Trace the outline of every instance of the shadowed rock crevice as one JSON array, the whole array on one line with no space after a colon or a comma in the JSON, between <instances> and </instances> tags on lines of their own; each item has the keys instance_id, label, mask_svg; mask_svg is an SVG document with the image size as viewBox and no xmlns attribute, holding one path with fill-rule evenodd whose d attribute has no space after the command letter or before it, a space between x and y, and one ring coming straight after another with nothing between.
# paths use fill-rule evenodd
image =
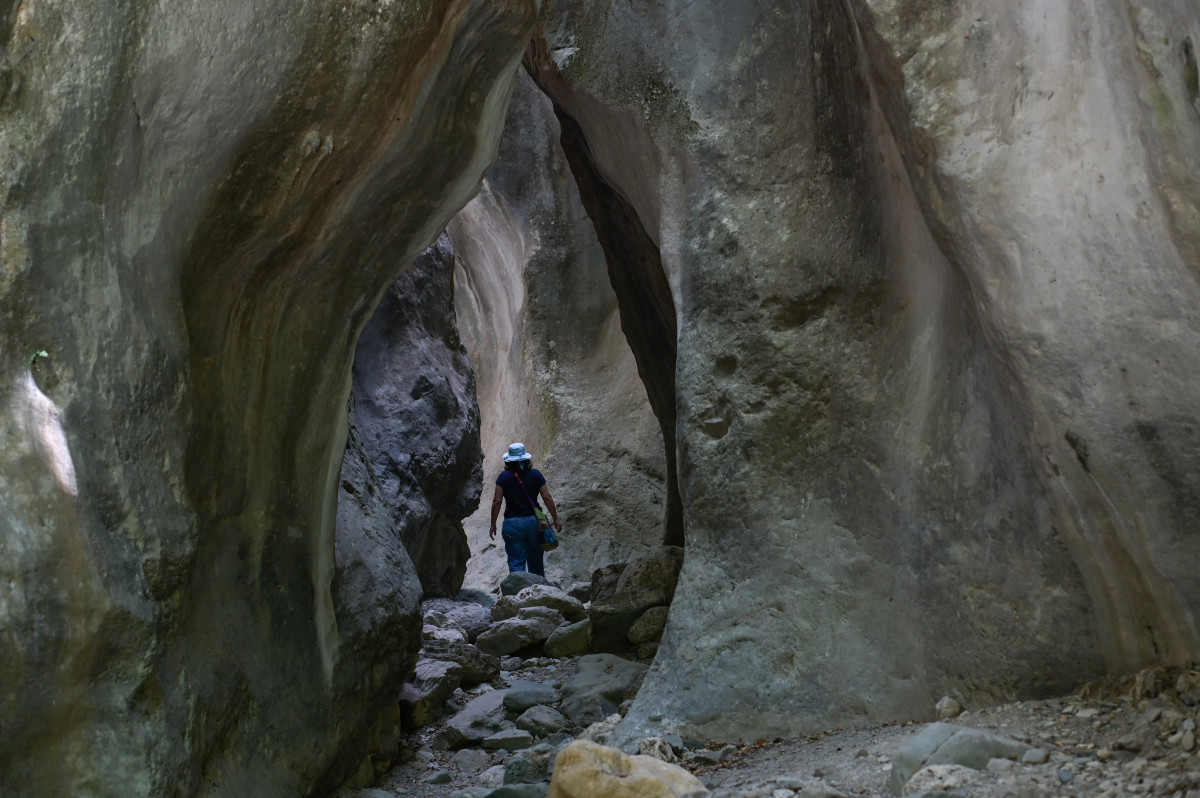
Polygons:
<instances>
[{"instance_id":1,"label":"shadowed rock crevice","mask_svg":"<svg viewBox=\"0 0 1200 798\"><path fill-rule=\"evenodd\" d=\"M461 521L478 507L483 476L474 374L456 327L451 284L456 260L448 238L444 235L391 285L364 329L356 349L351 402L351 440L345 457L365 459L362 469L347 473L350 464L344 461L338 518L345 504L358 507L364 523L376 528L378 533L398 537L412 561L426 597L453 597L462 586L470 551Z\"/></svg>"}]
</instances>

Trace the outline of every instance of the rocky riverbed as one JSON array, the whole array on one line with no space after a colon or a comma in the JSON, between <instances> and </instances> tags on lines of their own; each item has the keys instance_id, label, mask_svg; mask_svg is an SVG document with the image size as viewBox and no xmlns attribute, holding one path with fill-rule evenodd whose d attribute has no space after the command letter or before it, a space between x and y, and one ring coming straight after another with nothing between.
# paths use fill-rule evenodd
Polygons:
<instances>
[{"instance_id":1,"label":"rocky riverbed","mask_svg":"<svg viewBox=\"0 0 1200 798\"><path fill-rule=\"evenodd\" d=\"M521 576L510 583L499 600L468 590L465 601L436 600L425 604L425 648L414 675L406 685L400 711L408 728L401 738L401 763L379 780L379 787L343 791L338 798L533 798L599 795L736 798L827 798L904 795L1010 798L1147 795L1180 798L1200 796L1200 751L1196 739L1200 710L1200 669L1155 669L1093 683L1068 696L965 710L949 696L929 710L939 721L832 730L807 738L763 740L697 740L670 736L621 742L613 731L640 685L652 647L630 645L625 657L591 650L589 602ZM585 632L576 656L548 656L549 636ZM626 774L615 781L625 793L603 785L610 770ZM588 597L591 587L575 586L571 593ZM620 593L608 594L606 604L620 603ZM649 769L634 789L633 775Z\"/></svg>"}]
</instances>

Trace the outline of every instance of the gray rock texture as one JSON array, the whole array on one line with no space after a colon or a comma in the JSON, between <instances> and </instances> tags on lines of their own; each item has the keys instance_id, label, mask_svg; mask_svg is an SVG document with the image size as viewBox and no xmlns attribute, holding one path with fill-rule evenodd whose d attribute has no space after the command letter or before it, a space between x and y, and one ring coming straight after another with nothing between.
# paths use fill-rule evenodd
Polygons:
<instances>
[{"instance_id":1,"label":"gray rock texture","mask_svg":"<svg viewBox=\"0 0 1200 798\"><path fill-rule=\"evenodd\" d=\"M361 334L355 355L350 406L361 447L352 438L346 457L365 455L374 481L364 483L342 476L339 506L361 502L361 492L378 491L370 505L374 509L380 500L415 566L426 597L454 597L462 586L470 550L460 521L477 509L482 476L478 410L472 369L454 322L451 284L455 261L448 237L443 235L388 288Z\"/></svg>"},{"instance_id":2,"label":"gray rock texture","mask_svg":"<svg viewBox=\"0 0 1200 798\"><path fill-rule=\"evenodd\" d=\"M451 623L464 630L467 634L469 640L473 642L479 633L486 630L492 624L492 617L488 609L476 603L446 599L435 598L422 602L422 608L425 613L434 612L440 613Z\"/></svg>"},{"instance_id":3,"label":"gray rock texture","mask_svg":"<svg viewBox=\"0 0 1200 798\"><path fill-rule=\"evenodd\" d=\"M935 723L926 728L920 735L908 741L897 751L890 779L892 793L899 795L914 773L929 765L955 765L981 770L988 768L989 762L995 759L1018 759L1031 749L1029 745L983 730L942 723Z\"/></svg>"},{"instance_id":4,"label":"gray rock texture","mask_svg":"<svg viewBox=\"0 0 1200 798\"><path fill-rule=\"evenodd\" d=\"M545 642L543 648L548 656L559 658L577 656L589 653L591 646L591 622L589 618L577 623L558 627Z\"/></svg>"},{"instance_id":5,"label":"gray rock texture","mask_svg":"<svg viewBox=\"0 0 1200 798\"><path fill-rule=\"evenodd\" d=\"M372 525L336 525L338 471L347 440L346 404L354 345L379 296L473 194L494 152L516 67L533 26L535 3L429 0L390 5L271 0L230 4L82 1L0 3L0 587L0 795L322 795L386 762L397 718L387 712L416 656L419 587L403 547Z\"/></svg>"},{"instance_id":6,"label":"gray rock texture","mask_svg":"<svg viewBox=\"0 0 1200 798\"><path fill-rule=\"evenodd\" d=\"M404 727L409 730L421 728L440 717L446 700L462 682L464 668L457 663L444 660L421 659L417 663L413 675L402 688L399 700L401 721Z\"/></svg>"},{"instance_id":7,"label":"gray rock texture","mask_svg":"<svg viewBox=\"0 0 1200 798\"><path fill-rule=\"evenodd\" d=\"M475 697L458 713L448 721L441 735L441 744L450 749L455 749L479 743L484 739L499 731L505 716L503 703L506 690L494 690Z\"/></svg>"},{"instance_id":8,"label":"gray rock texture","mask_svg":"<svg viewBox=\"0 0 1200 798\"><path fill-rule=\"evenodd\" d=\"M520 616L497 622L477 638L476 644L481 651L494 656L502 656L520 651L547 639L562 622L562 615L553 610L551 617L533 612L544 608L527 608L520 611Z\"/></svg>"},{"instance_id":9,"label":"gray rock texture","mask_svg":"<svg viewBox=\"0 0 1200 798\"><path fill-rule=\"evenodd\" d=\"M641 371L651 397L672 379L678 407L678 470L688 550L662 647L622 730L627 740L673 729L703 738L768 737L903 717L928 717L938 697L950 693L969 703L1064 691L1103 671L1197 658L1200 540L1193 535L1200 491L1200 367L1200 135L1193 44L1200 36L1200 9L1175 0L1079 4L1050 11L1040 2L913 3L896 1L695 3L559 0L542 6L542 27L525 63L578 135L562 138L585 195L620 197L608 223L642 228L656 247L618 295L623 316L660 299L651 271L664 272L677 318L676 365L667 373Z\"/></svg>"},{"instance_id":10,"label":"gray rock texture","mask_svg":"<svg viewBox=\"0 0 1200 798\"><path fill-rule=\"evenodd\" d=\"M635 695L646 673L646 665L628 661L610 654L594 654L581 657L578 661L577 672L563 684L561 710L567 718L579 725L586 725L599 722L614 714L622 703Z\"/></svg>"},{"instance_id":11,"label":"gray rock texture","mask_svg":"<svg viewBox=\"0 0 1200 798\"><path fill-rule=\"evenodd\" d=\"M476 646L462 642L436 639L424 641L420 652L425 659L446 661L456 663L462 670L461 678L464 685L468 687L496 678L499 674L500 662L498 658L482 651Z\"/></svg>"},{"instance_id":12,"label":"gray rock texture","mask_svg":"<svg viewBox=\"0 0 1200 798\"><path fill-rule=\"evenodd\" d=\"M568 726L566 718L559 712L551 707L542 705L535 705L524 711L516 720L517 728L525 730L538 737L543 737L549 734L560 731Z\"/></svg>"},{"instance_id":13,"label":"gray rock texture","mask_svg":"<svg viewBox=\"0 0 1200 798\"><path fill-rule=\"evenodd\" d=\"M553 687L547 684L523 680L511 680L504 702L505 708L510 712L519 713L537 705L549 705L557 703L561 697L558 691Z\"/></svg>"}]
</instances>

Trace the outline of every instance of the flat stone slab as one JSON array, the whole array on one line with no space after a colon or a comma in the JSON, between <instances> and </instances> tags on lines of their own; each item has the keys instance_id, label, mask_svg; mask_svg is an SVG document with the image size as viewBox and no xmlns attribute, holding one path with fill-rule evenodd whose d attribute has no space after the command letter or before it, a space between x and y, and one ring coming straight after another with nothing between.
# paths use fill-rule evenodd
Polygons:
<instances>
[{"instance_id":1,"label":"flat stone slab","mask_svg":"<svg viewBox=\"0 0 1200 798\"><path fill-rule=\"evenodd\" d=\"M482 747L487 750L496 750L519 751L531 747L535 742L533 736L527 731L520 729L505 729L489 736L482 741Z\"/></svg>"},{"instance_id":2,"label":"flat stone slab","mask_svg":"<svg viewBox=\"0 0 1200 798\"><path fill-rule=\"evenodd\" d=\"M511 712L523 712L533 706L556 704L561 698L559 691L547 684L524 680L516 680L511 682L504 700L504 707Z\"/></svg>"}]
</instances>

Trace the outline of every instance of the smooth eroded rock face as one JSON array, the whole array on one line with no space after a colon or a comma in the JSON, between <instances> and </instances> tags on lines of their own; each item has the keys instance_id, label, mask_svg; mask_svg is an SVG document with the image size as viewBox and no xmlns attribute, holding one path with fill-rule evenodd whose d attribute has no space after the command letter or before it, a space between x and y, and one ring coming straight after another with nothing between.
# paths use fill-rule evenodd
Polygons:
<instances>
[{"instance_id":1,"label":"smooth eroded rock face","mask_svg":"<svg viewBox=\"0 0 1200 798\"><path fill-rule=\"evenodd\" d=\"M661 650L624 727L627 740L670 728L709 737L774 736L901 717L922 717L948 691L974 702L1066 690L1101 671L1197 657L1200 545L1190 532L1200 516L1199 394L1200 131L1193 44L1200 36L1200 10L1172 0L1048 10L1040 3L805 2L788 7L786 25L772 3L631 4L561 0L542 7L542 28L526 60L533 77L581 132L574 145L591 181L620 196L658 249L639 262L665 270L677 315L678 474L687 523L686 557ZM633 292L617 291L623 314L656 294L628 275Z\"/></svg>"},{"instance_id":2,"label":"smooth eroded rock face","mask_svg":"<svg viewBox=\"0 0 1200 798\"><path fill-rule=\"evenodd\" d=\"M674 798L707 791L700 780L682 768L648 756L628 756L617 750L586 741L578 741L565 748L557 757L548 798Z\"/></svg>"},{"instance_id":3,"label":"smooth eroded rock face","mask_svg":"<svg viewBox=\"0 0 1200 798\"><path fill-rule=\"evenodd\" d=\"M529 1L427 0L400 4L262 1L234 4L77 1L66 4L0 2L0 249L0 615L10 633L0 643L0 793L7 795L293 795L330 792L351 775L385 763L397 718L386 713L414 659L420 624L415 573L397 542L360 523L334 530L353 348L378 296L472 195L494 153L517 62L532 29L535 3Z\"/></svg>"}]
</instances>

